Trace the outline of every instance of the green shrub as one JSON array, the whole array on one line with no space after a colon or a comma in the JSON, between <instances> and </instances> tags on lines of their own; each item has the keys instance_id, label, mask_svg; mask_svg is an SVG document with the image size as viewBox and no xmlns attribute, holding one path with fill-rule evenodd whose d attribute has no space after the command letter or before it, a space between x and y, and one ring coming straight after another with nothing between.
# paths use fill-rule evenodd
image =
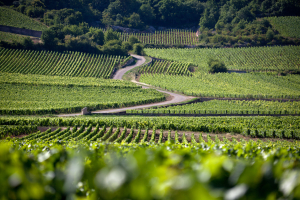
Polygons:
<instances>
[{"instance_id":1,"label":"green shrub","mask_svg":"<svg viewBox=\"0 0 300 200\"><path fill-rule=\"evenodd\" d=\"M218 60L213 59L209 59L208 64L209 68L209 72L212 73L227 72L227 69L224 63L225 62L222 62Z\"/></svg>"},{"instance_id":2,"label":"green shrub","mask_svg":"<svg viewBox=\"0 0 300 200\"><path fill-rule=\"evenodd\" d=\"M138 43L137 43L133 45L133 53L137 54L138 55L142 55L143 53L143 45Z\"/></svg>"}]
</instances>

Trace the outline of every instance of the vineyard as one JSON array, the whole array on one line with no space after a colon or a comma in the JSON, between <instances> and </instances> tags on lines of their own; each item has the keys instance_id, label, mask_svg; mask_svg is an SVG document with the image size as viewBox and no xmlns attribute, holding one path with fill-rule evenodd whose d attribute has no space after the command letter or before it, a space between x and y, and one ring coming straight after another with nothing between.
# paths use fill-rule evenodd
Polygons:
<instances>
[{"instance_id":1,"label":"vineyard","mask_svg":"<svg viewBox=\"0 0 300 200\"><path fill-rule=\"evenodd\" d=\"M113 73L115 68L127 58L118 56L92 54L76 52L69 52L67 51L62 53L58 52L50 51L17 50L12 49L0 49L0 71L3 72L15 73L30 74L53 75L58 76L90 77L103 78L110 78Z\"/></svg>"},{"instance_id":2,"label":"vineyard","mask_svg":"<svg viewBox=\"0 0 300 200\"><path fill-rule=\"evenodd\" d=\"M48 37L66 49L81 46L91 45L101 52L114 52L118 50L115 39L128 43L122 43L122 52L133 47L129 53L137 51L139 46L133 45L131 36L135 36L144 46L142 50L149 57L135 56L118 56L70 51L48 51L48 43L34 46L34 50L25 49L24 36L0 32L0 41L18 42L23 44L7 44L3 42L0 53L0 200L12 199L123 200L286 200L300 200L300 46L275 46L240 48L199 48L207 46L222 47L243 45L247 46L279 44L298 44L300 17L268 17L263 20L255 17L273 16L280 12L284 16L289 8L294 12L299 8L298 3L293 9L288 7L294 3L277 0L270 9L267 1L253 3L228 1L151 1L149 5L139 1L109 1L105 3L80 1L60 2L26 0L0 3L0 25L43 31L48 28L37 20L59 25L42 36ZM155 28L162 30L159 24L170 20L182 27L192 26L193 21L182 25L186 18L176 20L187 11L197 12L200 17L201 45L196 31L182 29L171 29L149 33L106 32L103 28L104 35L95 28L89 29L89 25L114 25L134 27L144 27L141 32ZM207 73L211 69L208 63L221 67L223 62L230 73ZM78 45L63 43L64 34L71 34L70 38ZM131 111L126 107L148 104ZM113 75L120 69L115 78L123 76L123 80L113 80ZM129 60L134 65L124 69ZM35 21L27 16L40 16ZM153 22L149 28L146 21ZM121 112L114 108L123 108ZM87 114L82 109L87 107ZM144 10L149 7L149 13Z\"/></svg>"},{"instance_id":3,"label":"vineyard","mask_svg":"<svg viewBox=\"0 0 300 200\"><path fill-rule=\"evenodd\" d=\"M281 198L298 198L300 169L299 162L299 141L285 141L280 138L300 138L299 117L247 117L231 118L227 117L199 118L179 118L175 117L153 118L119 117L46 118L26 117L0 117L0 127L13 127L18 136L18 129L34 130L39 126L35 132L22 137L4 140L0 141L0 165L2 186L0 193L13 199L24 199L29 198L36 199L72 197L87 199L123 199L127 198L148 199L158 198L163 199L201 198L208 199L237 199L242 196L257 199L264 199L272 197ZM240 127L242 131L240 136L224 134L214 128L219 126L235 128ZM218 134L208 134L201 132L186 133L175 129L178 124L177 129L207 129ZM241 188L239 193L231 192L237 188ZM249 137L258 137L262 139L249 140ZM215 189L221 190L216 198ZM272 142L262 137L272 139L279 138ZM39 189L35 192L17 192L34 190ZM266 128L253 127L260 124ZM16 182L6 182L7 178ZM264 192L259 191L263 188Z\"/></svg>"},{"instance_id":4,"label":"vineyard","mask_svg":"<svg viewBox=\"0 0 300 200\"><path fill-rule=\"evenodd\" d=\"M48 79L48 77L44 75L45 80L42 80L43 76L39 76L33 81L27 81L24 79L18 82L13 80L21 76L26 77L26 75L10 76L15 78L9 80L9 76L3 79L0 88L0 114L7 114L24 115L33 114L69 113L80 112L82 108L87 107L91 110L97 110L111 108L123 107L135 105L151 103L165 100L165 96L157 91L151 89L145 90L132 84L124 83L121 81L103 80L92 82L94 79L88 80L91 82L83 82L88 79L89 78L73 78L69 81L66 79L54 77L49 78L53 82L42 82ZM27 77L29 80L34 74ZM75 83L78 79L82 82Z\"/></svg>"},{"instance_id":5,"label":"vineyard","mask_svg":"<svg viewBox=\"0 0 300 200\"><path fill-rule=\"evenodd\" d=\"M22 42L24 38L24 36L16 34L4 32L0 31L0 41L13 42L13 41Z\"/></svg>"},{"instance_id":6,"label":"vineyard","mask_svg":"<svg viewBox=\"0 0 300 200\"><path fill-rule=\"evenodd\" d=\"M98 123L94 128L91 124L87 126L84 125L71 127L54 128L50 128L31 126L0 126L0 133L2 133L2 139L6 136L13 136L22 133L32 133L20 138L19 140L31 140L33 139L51 142L52 141L59 140L67 142L77 141L84 142L106 142L128 144L141 144L145 143L160 144L167 142L178 144L182 143L192 145L203 142L217 143L219 141L225 141L229 138L221 134L211 134L215 136L212 139L210 134L205 134L200 132L187 133L169 130L164 130L162 129L158 130L154 126L152 130L147 128L146 129L121 127L107 127L104 124L101 128ZM249 139L249 137L256 138L266 138L283 139L281 138L290 139L300 139L300 129L293 130L291 129L286 130L278 129L267 130L263 129L244 129L240 136L238 138L236 134L229 137L230 140L236 140L241 142ZM34 129L42 129L35 132Z\"/></svg>"},{"instance_id":7,"label":"vineyard","mask_svg":"<svg viewBox=\"0 0 300 200\"><path fill-rule=\"evenodd\" d=\"M23 14L8 8L4 7L0 7L0 25L13 26L13 27L29 29L38 31L42 31L47 29L47 26L43 25L42 23L38 22Z\"/></svg>"},{"instance_id":8,"label":"vineyard","mask_svg":"<svg viewBox=\"0 0 300 200\"><path fill-rule=\"evenodd\" d=\"M0 72L0 83L3 84L5 83L10 84L14 84L37 85L60 86L66 86L70 87L77 86L86 86L106 88L141 88L135 84L134 83L125 81L109 79L94 78L90 77L78 77L56 76L50 76L30 74L26 74L10 73Z\"/></svg>"},{"instance_id":9,"label":"vineyard","mask_svg":"<svg viewBox=\"0 0 300 200\"><path fill-rule=\"evenodd\" d=\"M145 130L146 128L151 129L158 129L178 131L193 131L209 133L225 133L246 134L246 130L263 130L267 131L276 130L290 130L296 133L300 128L300 116L291 116L273 117L267 116L245 117L138 117L132 116L128 117L122 116L101 116L60 118L54 117L14 117L4 116L0 118L0 125L9 125L20 126L31 125L47 127L52 126L52 127L83 126L83 125L87 127L90 125L96 127L98 123L100 127L106 126L107 127L125 127L129 128L136 127ZM284 135L279 136L284 138Z\"/></svg>"},{"instance_id":10,"label":"vineyard","mask_svg":"<svg viewBox=\"0 0 300 200\"><path fill-rule=\"evenodd\" d=\"M300 26L299 28L300 21L300 17L296 16L287 16L283 17L269 17L267 18L271 23L274 28L282 35L286 37L291 37L300 38Z\"/></svg>"},{"instance_id":11,"label":"vineyard","mask_svg":"<svg viewBox=\"0 0 300 200\"><path fill-rule=\"evenodd\" d=\"M283 76L272 76L264 74L253 74L249 73L245 74L231 73L232 74L225 73L216 74L198 73L193 73L193 77L156 74L142 74L139 81L145 83L172 91L176 91L190 96L207 97L219 97L242 98L270 98L299 99L300 95L300 84L299 76L295 75Z\"/></svg>"},{"instance_id":12,"label":"vineyard","mask_svg":"<svg viewBox=\"0 0 300 200\"><path fill-rule=\"evenodd\" d=\"M164 31L157 31L154 33L120 33L119 35L122 41L128 41L129 37L133 36L137 37L140 42L144 44L149 44L170 45L179 45L177 44L184 45L194 45L198 43L198 37L196 36L196 32L194 32L190 30L184 30L170 29L172 30Z\"/></svg>"},{"instance_id":13,"label":"vineyard","mask_svg":"<svg viewBox=\"0 0 300 200\"><path fill-rule=\"evenodd\" d=\"M61 141L41 140L42 134L38 139L10 140L1 143L0 164L2 186L1 193L13 199L36 199L74 197L84 199L129 199L180 199L184 198L193 199L237 199L242 196L253 199L284 198L298 198L299 182L299 143L281 142L274 143L258 141L242 141L230 140L212 142L212 140L188 143L183 138L182 143L173 144L168 142L157 145L150 144L146 145L136 143L128 144L111 144L91 142L82 142L78 141L67 144ZM4 181L8 179L16 181L12 183ZM57 133L66 134L62 131L57 129ZM219 189L217 198L214 192ZM18 170L18 174L13 174L14 170ZM36 192L18 192L21 191L35 191ZM239 193L231 192L238 189ZM9 164L10 168L5 167ZM69 132L68 128L65 132Z\"/></svg>"},{"instance_id":14,"label":"vineyard","mask_svg":"<svg viewBox=\"0 0 300 200\"><path fill-rule=\"evenodd\" d=\"M155 73L174 75L183 75L190 76L191 74L191 72L189 70L190 63L184 63L165 61L153 61L151 65L146 65L139 69L139 73L142 74L157 74Z\"/></svg>"},{"instance_id":15,"label":"vineyard","mask_svg":"<svg viewBox=\"0 0 300 200\"><path fill-rule=\"evenodd\" d=\"M207 63L210 58L217 59L224 62L227 68L231 70L259 71L271 71L300 70L300 46L275 46L273 47L262 47L240 48L233 48L205 49L148 49L150 48L145 49L145 53L150 56L167 60L187 63L191 63L197 66L203 70L208 71L208 67Z\"/></svg>"},{"instance_id":16,"label":"vineyard","mask_svg":"<svg viewBox=\"0 0 300 200\"><path fill-rule=\"evenodd\" d=\"M205 101L200 103L196 103L184 105L173 106L169 107L165 107L154 109L153 108L140 110L127 110L126 113L143 113L174 114L300 114L300 102L284 102L262 101L260 100L254 101L224 100L213 100L209 101Z\"/></svg>"}]
</instances>

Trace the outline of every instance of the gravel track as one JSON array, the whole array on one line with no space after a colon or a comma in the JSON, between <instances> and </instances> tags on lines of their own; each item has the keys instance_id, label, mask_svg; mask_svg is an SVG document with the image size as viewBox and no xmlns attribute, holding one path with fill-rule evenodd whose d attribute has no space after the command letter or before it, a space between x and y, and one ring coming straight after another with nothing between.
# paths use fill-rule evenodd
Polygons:
<instances>
[{"instance_id":1,"label":"gravel track","mask_svg":"<svg viewBox=\"0 0 300 200\"><path fill-rule=\"evenodd\" d=\"M122 80L123 75L128 71L143 64L146 61L144 57L142 56L135 55L131 54L131 56L137 59L137 61L135 65L129 66L121 69L117 71L115 75L114 74L113 79L117 79Z\"/></svg>"},{"instance_id":2,"label":"gravel track","mask_svg":"<svg viewBox=\"0 0 300 200\"><path fill-rule=\"evenodd\" d=\"M153 106L157 106L166 105L174 103L178 103L192 99L195 97L186 96L158 89L156 89L157 91L170 95L171 99L163 102L161 102L141 105L129 107L102 110L94 111L90 112L93 114L110 113L116 113L124 111L131 109L137 109L148 108ZM131 56L132 56L137 59L137 60L136 64L128 67L123 68L117 71L115 75L114 74L113 79L117 79L122 80L123 75L128 71L136 67L140 66L146 61L144 57L142 56L135 55L131 54ZM151 87L151 86L144 83L139 82L135 81L131 81L137 84L142 86L142 88L147 89ZM72 114L63 114L57 115L61 117L76 116L81 115L81 113L76 113Z\"/></svg>"}]
</instances>

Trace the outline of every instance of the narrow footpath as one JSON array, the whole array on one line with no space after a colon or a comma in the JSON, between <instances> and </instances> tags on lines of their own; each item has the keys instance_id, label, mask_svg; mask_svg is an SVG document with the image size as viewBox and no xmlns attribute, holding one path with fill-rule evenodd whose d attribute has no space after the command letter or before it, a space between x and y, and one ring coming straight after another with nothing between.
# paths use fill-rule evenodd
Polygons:
<instances>
[{"instance_id":1,"label":"narrow footpath","mask_svg":"<svg viewBox=\"0 0 300 200\"><path fill-rule=\"evenodd\" d=\"M131 54L132 57L136 58L137 61L135 65L134 63L134 65L123 68L117 71L115 75L114 74L113 79L117 79L122 80L123 75L128 71L136 67L140 66L146 61L144 57L142 56L135 55Z\"/></svg>"},{"instance_id":2,"label":"narrow footpath","mask_svg":"<svg viewBox=\"0 0 300 200\"><path fill-rule=\"evenodd\" d=\"M183 102L195 98L190 96L186 96L158 89L155 89L158 91L169 95L170 96L169 100L161 102L149 104L140 105L136 106L120 108L92 111L91 113L93 114L116 113L128 110L135 109L149 108L149 107L166 105L170 104ZM113 79L117 79L122 80L123 75L128 71L136 67L140 66L145 62L145 58L142 56L135 55L131 54L131 56L132 56L137 59L137 60L136 64L124 68L117 71L115 75L114 74ZM150 85L133 80L132 82L136 83L137 85L141 85L143 89L147 89L151 87ZM77 116L82 114L80 113L74 113L72 114L63 114L57 115L60 117Z\"/></svg>"}]
</instances>

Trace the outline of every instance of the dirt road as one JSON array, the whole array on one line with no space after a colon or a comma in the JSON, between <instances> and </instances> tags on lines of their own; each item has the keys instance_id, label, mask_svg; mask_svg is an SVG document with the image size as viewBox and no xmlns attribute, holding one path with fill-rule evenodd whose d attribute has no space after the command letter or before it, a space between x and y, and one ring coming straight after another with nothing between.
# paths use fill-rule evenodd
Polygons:
<instances>
[{"instance_id":1,"label":"dirt road","mask_svg":"<svg viewBox=\"0 0 300 200\"><path fill-rule=\"evenodd\" d=\"M143 64L146 61L144 57L142 56L134 55L132 54L130 55L137 59L137 61L135 65L129 66L121 69L117 71L115 75L114 74L113 79L117 79L121 80L124 74L128 71Z\"/></svg>"},{"instance_id":2,"label":"dirt road","mask_svg":"<svg viewBox=\"0 0 300 200\"><path fill-rule=\"evenodd\" d=\"M110 113L115 113L125 111L131 109L137 109L148 108L153 106L157 106L166 105L174 103L178 103L192 99L193 97L186 96L166 91L158 89L155 89L158 91L170 95L170 97L167 101L149 104L140 105L136 106L120 108L102 110L94 111L90 112L93 114ZM123 68L123 69L117 71L113 78L114 79L119 79L121 80L124 74L128 71L143 64L145 62L145 58L142 56L134 55L130 55L137 59L137 61L135 65ZM143 83L137 82L138 81L132 81L135 83L142 86L145 90L152 86ZM79 113L74 113L72 114L63 114L57 115L62 117L75 116L82 115Z\"/></svg>"}]
</instances>

